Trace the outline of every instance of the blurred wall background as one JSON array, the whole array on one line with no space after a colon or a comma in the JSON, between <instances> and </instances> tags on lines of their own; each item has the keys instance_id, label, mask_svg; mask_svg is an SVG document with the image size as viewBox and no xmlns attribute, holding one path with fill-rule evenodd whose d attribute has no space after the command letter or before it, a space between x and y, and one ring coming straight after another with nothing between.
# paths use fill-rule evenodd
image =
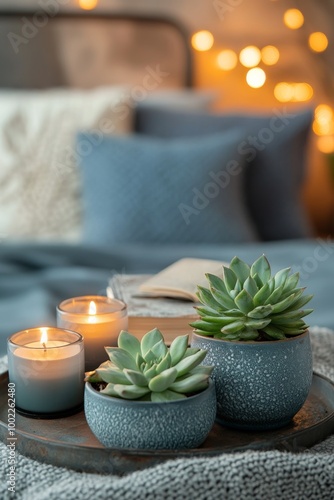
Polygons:
<instances>
[{"instance_id":1,"label":"blurred wall background","mask_svg":"<svg viewBox=\"0 0 334 500\"><path fill-rule=\"evenodd\" d=\"M316 111L309 157L309 173L304 193L304 197L316 224L325 233L332 223L334 200L334 184L329 166L334 154L334 0L328 0L197 0L170 0L163 2L156 0L1 0L1 8L26 8L39 10L41 6L56 2L62 10L93 8L100 12L113 11L166 15L184 23L190 35L205 31L192 40L195 64L195 85L199 88L214 88L218 94L216 110L263 111L285 106L291 110L312 107ZM255 64L240 63L240 54L243 49L250 46L262 51L266 46L274 47L279 55L275 62L263 58ZM295 10L289 22L286 14L291 8ZM312 46L311 37L316 34L314 39ZM249 71L254 76L251 80Z\"/></svg>"}]
</instances>

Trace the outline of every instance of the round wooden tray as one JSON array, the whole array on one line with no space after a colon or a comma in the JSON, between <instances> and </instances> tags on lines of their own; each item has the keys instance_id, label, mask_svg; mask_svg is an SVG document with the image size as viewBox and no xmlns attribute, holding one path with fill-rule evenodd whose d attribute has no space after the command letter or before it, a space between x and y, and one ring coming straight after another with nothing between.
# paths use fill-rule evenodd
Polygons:
<instances>
[{"instance_id":1,"label":"round wooden tray","mask_svg":"<svg viewBox=\"0 0 334 500\"><path fill-rule=\"evenodd\" d=\"M237 431L215 424L207 439L200 448L188 450L122 450L103 447L96 439L87 425L83 411L69 417L49 420L28 418L16 413L16 450L24 455L43 462L87 472L122 474L145 468L170 459L200 456L213 456L223 453L242 451L249 449L255 450L276 449L292 451L299 451L321 441L334 431L334 383L322 376L314 374L311 390L306 403L289 425L277 430L259 432ZM8 444L7 414L8 416L7 395L8 374L0 375L0 439Z\"/></svg>"}]
</instances>

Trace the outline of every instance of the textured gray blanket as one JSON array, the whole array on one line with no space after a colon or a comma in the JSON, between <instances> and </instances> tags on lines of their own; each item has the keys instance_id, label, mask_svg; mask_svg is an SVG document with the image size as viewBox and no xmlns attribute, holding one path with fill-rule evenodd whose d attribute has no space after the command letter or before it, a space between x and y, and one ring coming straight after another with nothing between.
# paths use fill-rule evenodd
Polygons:
<instances>
[{"instance_id":1,"label":"textured gray blanket","mask_svg":"<svg viewBox=\"0 0 334 500\"><path fill-rule=\"evenodd\" d=\"M201 458L170 461L152 468L122 477L80 473L37 462L16 454L16 494L9 494L7 488L8 465L6 460L7 452L4 444L0 445L1 458L0 469L0 499L11 498L29 500L97 500L101 499L124 500L180 500L184 499L195 500L276 500L332 500L334 496L334 434L324 441L305 451L298 453L271 451L253 451L231 454L225 454L211 459ZM334 332L327 329L314 327L311 331L314 357L314 370L334 380ZM2 359L2 368L6 367Z\"/></svg>"}]
</instances>

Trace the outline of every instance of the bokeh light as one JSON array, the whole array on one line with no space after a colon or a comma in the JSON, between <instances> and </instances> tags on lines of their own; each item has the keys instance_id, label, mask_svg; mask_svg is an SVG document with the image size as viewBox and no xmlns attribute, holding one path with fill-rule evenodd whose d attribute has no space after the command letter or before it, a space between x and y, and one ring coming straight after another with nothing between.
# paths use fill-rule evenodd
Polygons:
<instances>
[{"instance_id":1,"label":"bokeh light","mask_svg":"<svg viewBox=\"0 0 334 500\"><path fill-rule=\"evenodd\" d=\"M79 0L79 5L82 9L87 10L91 10L95 8L99 2L99 0Z\"/></svg>"},{"instance_id":2,"label":"bokeh light","mask_svg":"<svg viewBox=\"0 0 334 500\"><path fill-rule=\"evenodd\" d=\"M312 126L314 133L320 136L325 136L329 135L334 134L334 111L332 107L326 104L321 104L316 107L314 115L314 121Z\"/></svg>"},{"instance_id":3,"label":"bokeh light","mask_svg":"<svg viewBox=\"0 0 334 500\"><path fill-rule=\"evenodd\" d=\"M332 107L326 104L319 104L315 109L315 113L314 113L316 121L321 124L326 124L330 122L334 119L334 112Z\"/></svg>"},{"instance_id":4,"label":"bokeh light","mask_svg":"<svg viewBox=\"0 0 334 500\"><path fill-rule=\"evenodd\" d=\"M319 136L324 136L332 134L334 134L334 122L322 123L317 122L319 121L314 120L312 127L314 133Z\"/></svg>"},{"instance_id":5,"label":"bokeh light","mask_svg":"<svg viewBox=\"0 0 334 500\"><path fill-rule=\"evenodd\" d=\"M281 82L275 85L274 91L274 95L277 100L281 102L302 102L310 100L312 97L314 92L312 86L305 82L297 83Z\"/></svg>"},{"instance_id":6,"label":"bokeh light","mask_svg":"<svg viewBox=\"0 0 334 500\"><path fill-rule=\"evenodd\" d=\"M261 59L261 52L258 47L254 46L248 46L241 50L241 51L239 55L239 59L242 65L248 68L251 68L258 65Z\"/></svg>"},{"instance_id":7,"label":"bokeh light","mask_svg":"<svg viewBox=\"0 0 334 500\"><path fill-rule=\"evenodd\" d=\"M213 45L214 41L214 38L211 32L207 30L202 30L193 34L192 38L191 39L191 43L193 48L198 51L206 51L210 50Z\"/></svg>"},{"instance_id":8,"label":"bokeh light","mask_svg":"<svg viewBox=\"0 0 334 500\"><path fill-rule=\"evenodd\" d=\"M298 9L292 8L294 9L289 9L285 11L283 19L286 26L291 29L299 29L304 23L304 17L301 11Z\"/></svg>"},{"instance_id":9,"label":"bokeh light","mask_svg":"<svg viewBox=\"0 0 334 500\"><path fill-rule=\"evenodd\" d=\"M234 69L236 67L238 60L237 55L234 51L229 49L225 49L220 52L217 57L217 64L220 69L227 71Z\"/></svg>"},{"instance_id":10,"label":"bokeh light","mask_svg":"<svg viewBox=\"0 0 334 500\"><path fill-rule=\"evenodd\" d=\"M334 136L322 136L324 137L319 137L317 141L317 146L318 148L321 152L329 154L334 152Z\"/></svg>"},{"instance_id":11,"label":"bokeh light","mask_svg":"<svg viewBox=\"0 0 334 500\"><path fill-rule=\"evenodd\" d=\"M314 52L321 52L325 51L328 46L328 39L326 35L324 33L320 32L315 32L311 33L308 40L309 46Z\"/></svg>"},{"instance_id":12,"label":"bokeh light","mask_svg":"<svg viewBox=\"0 0 334 500\"><path fill-rule=\"evenodd\" d=\"M276 85L274 89L274 95L277 100L281 102L288 102L292 100L293 98L293 88L289 83L285 82L281 82L277 84Z\"/></svg>"},{"instance_id":13,"label":"bokeh light","mask_svg":"<svg viewBox=\"0 0 334 500\"><path fill-rule=\"evenodd\" d=\"M276 46L269 45L262 48L261 53L261 58L264 64L269 65L273 65L277 63L279 59L280 55L279 51Z\"/></svg>"},{"instance_id":14,"label":"bokeh light","mask_svg":"<svg viewBox=\"0 0 334 500\"><path fill-rule=\"evenodd\" d=\"M311 85L307 83L295 83L293 89L294 87L294 100L298 102L302 102L307 101L311 99L313 95L313 89Z\"/></svg>"},{"instance_id":15,"label":"bokeh light","mask_svg":"<svg viewBox=\"0 0 334 500\"><path fill-rule=\"evenodd\" d=\"M248 85L253 88L259 88L263 86L266 80L266 74L264 70L260 68L252 68L247 72L246 79Z\"/></svg>"}]
</instances>

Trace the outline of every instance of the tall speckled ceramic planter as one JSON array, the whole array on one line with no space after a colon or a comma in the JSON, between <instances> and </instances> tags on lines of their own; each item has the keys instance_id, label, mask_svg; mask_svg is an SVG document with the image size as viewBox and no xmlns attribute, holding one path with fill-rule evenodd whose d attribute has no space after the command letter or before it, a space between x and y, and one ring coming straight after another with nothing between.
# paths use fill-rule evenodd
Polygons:
<instances>
[{"instance_id":1,"label":"tall speckled ceramic planter","mask_svg":"<svg viewBox=\"0 0 334 500\"><path fill-rule=\"evenodd\" d=\"M86 383L85 390L85 415L89 427L100 442L107 447L122 449L171 449L194 448L202 444L209 433L214 423L216 414L216 399L214 383L210 380L208 388L198 394L179 400L159 403L146 401L125 400L104 395L95 390L90 383Z\"/></svg>"},{"instance_id":2,"label":"tall speckled ceramic planter","mask_svg":"<svg viewBox=\"0 0 334 500\"><path fill-rule=\"evenodd\" d=\"M212 377L216 385L218 420L225 425L246 430L261 430L277 428L288 424L303 405L308 395L312 380L312 355L309 332L286 340L257 342L234 342L214 339L193 333L191 345L208 351L205 360L207 364L214 366Z\"/></svg>"}]
</instances>

